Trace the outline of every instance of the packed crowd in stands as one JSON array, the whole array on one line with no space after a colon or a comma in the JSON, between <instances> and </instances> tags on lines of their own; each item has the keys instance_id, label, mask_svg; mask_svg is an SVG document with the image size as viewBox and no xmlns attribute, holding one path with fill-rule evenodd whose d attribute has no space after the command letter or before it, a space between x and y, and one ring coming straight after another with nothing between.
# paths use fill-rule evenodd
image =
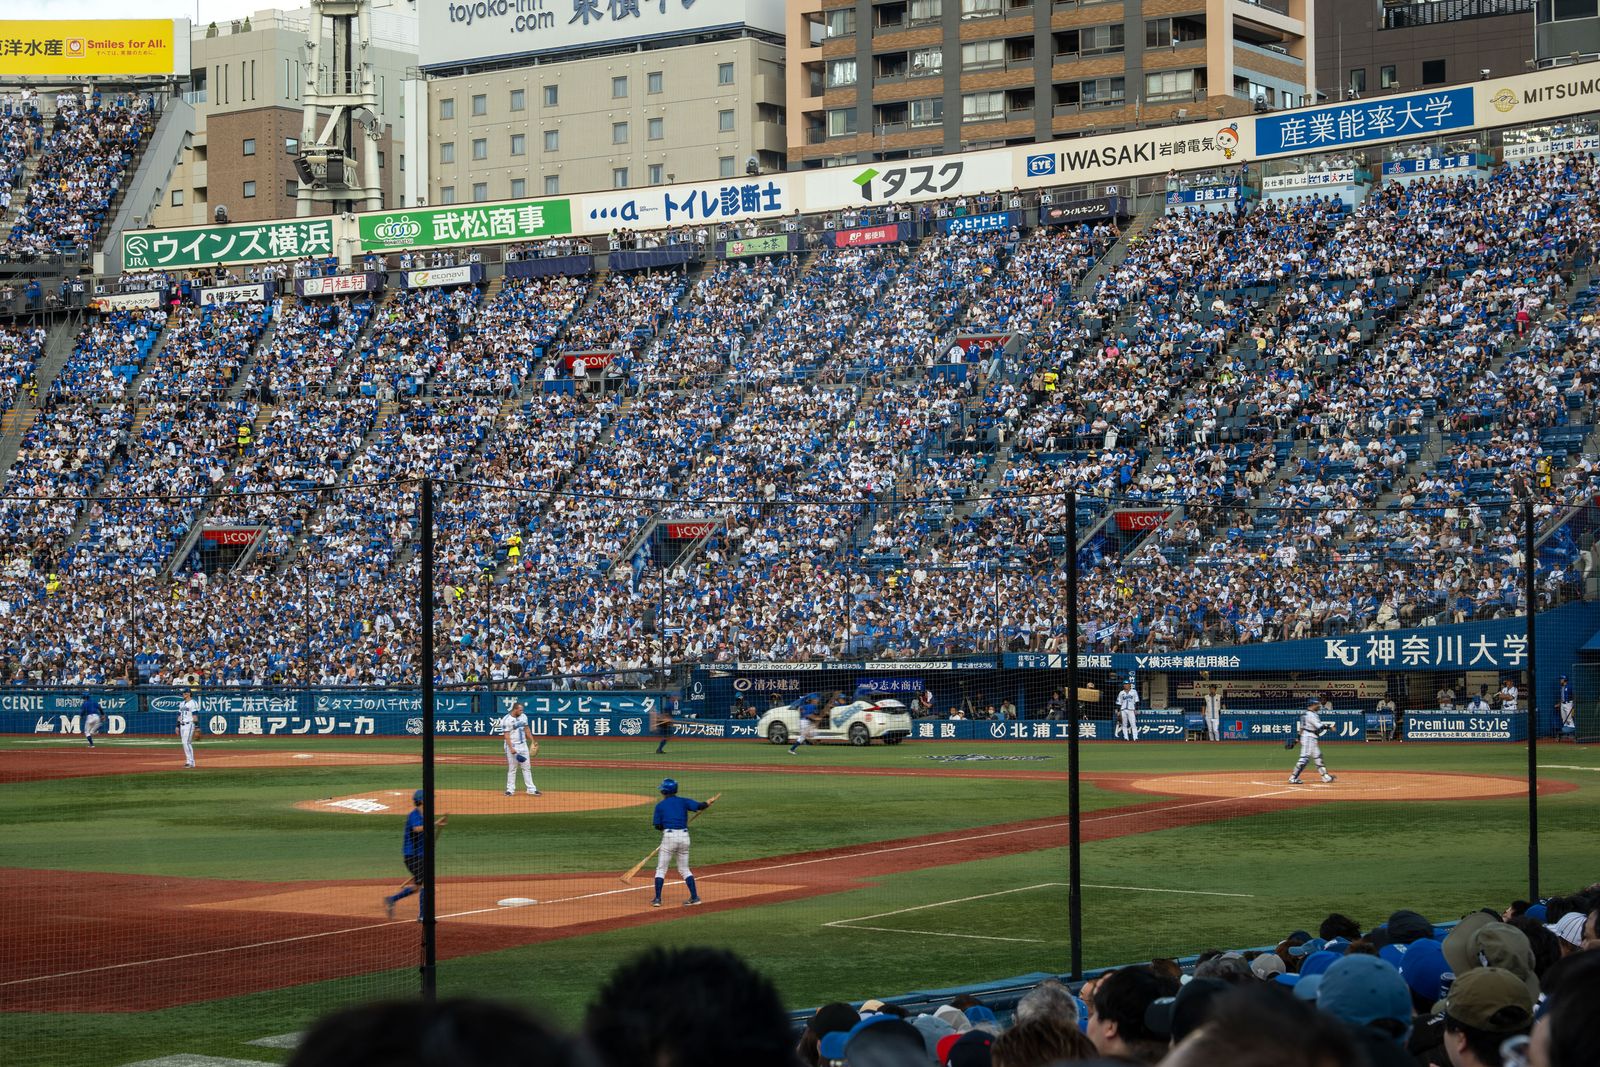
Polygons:
<instances>
[{"instance_id":1,"label":"packed crowd in stands","mask_svg":"<svg viewBox=\"0 0 1600 1067\"><path fill-rule=\"evenodd\" d=\"M1600 883L1565 897L1496 904L1437 926L1417 911L1401 908L1371 927L1337 912L1263 950L1210 949L1195 956L1110 968L1076 983L1050 977L1020 992L958 994L939 1004L917 995L827 1003L800 1022L786 1010L772 981L731 951L698 947L652 948L619 964L596 993L577 1032L569 1034L493 1000L379 1003L334 1012L309 1029L289 1062L294 1067L374 1063L404 1067L534 1062L551 1067L639 1067L736 1063L750 1067L1046 1067L1066 1063L1192 1067L1589 1067L1600 1059Z\"/></svg>"},{"instance_id":2,"label":"packed crowd in stands","mask_svg":"<svg viewBox=\"0 0 1600 1067\"><path fill-rule=\"evenodd\" d=\"M1236 211L1169 213L1130 237L1109 223L970 234L575 279L548 278L357 296L96 315L38 400L0 506L10 597L26 627L8 651L20 675L58 681L43 638L67 623L46 601L138 600L144 611L58 680L125 678L389 684L414 673L419 477L442 479L436 522L444 681L631 673L687 660L798 659L1066 648L1063 569L1070 526L1086 541L1079 609L1088 649L1167 650L1513 614L1522 610L1517 499L1533 494L1542 531L1600 478L1585 440L1597 417L1594 291L1569 281L1599 226L1592 159L1560 158L1511 165L1482 181L1436 177L1381 188L1354 209L1308 196ZM251 563L210 574L198 553L161 578L196 523L263 527ZM1562 554L1541 557L1538 594L1551 604L1574 594L1592 563L1589 547L1561 534ZM39 335L0 335L0 389L31 390ZM1147 537L1096 530L1119 500L1172 513ZM228 613L240 599L285 618L272 634ZM46 500L54 495L150 496L161 489L167 502Z\"/></svg>"}]
</instances>

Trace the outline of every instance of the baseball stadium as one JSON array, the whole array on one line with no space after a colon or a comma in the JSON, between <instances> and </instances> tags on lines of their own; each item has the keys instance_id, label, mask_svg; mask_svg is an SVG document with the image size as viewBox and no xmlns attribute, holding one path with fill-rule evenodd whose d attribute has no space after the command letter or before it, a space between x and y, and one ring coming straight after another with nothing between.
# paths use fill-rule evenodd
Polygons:
<instances>
[{"instance_id":1,"label":"baseball stadium","mask_svg":"<svg viewBox=\"0 0 1600 1067\"><path fill-rule=\"evenodd\" d=\"M1051 135L949 149L860 137L859 156L805 155L720 110L762 55L817 72L828 102L839 38L933 11L963 40L1034 17L1032 3L612 5L609 25L523 13L511 44L467 34L460 4L407 14L346 0L227 26L0 21L0 1060L18 1067L256 1067L262 1064L1039 1067L1053 1062L1571 1067L1600 1063L1600 83L1553 64L1365 98L1239 94L1099 128L1057 92ZM675 114L727 124L733 170L687 135L676 174L478 152L474 119L611 104L532 121L547 155L593 127L614 146L677 129ZM246 48L299 48L307 60L273 74L289 102L258 110ZM680 71L714 81L715 102L617 103L636 90L670 96ZM1039 4L1059 34L1080 6Z\"/></svg>"}]
</instances>

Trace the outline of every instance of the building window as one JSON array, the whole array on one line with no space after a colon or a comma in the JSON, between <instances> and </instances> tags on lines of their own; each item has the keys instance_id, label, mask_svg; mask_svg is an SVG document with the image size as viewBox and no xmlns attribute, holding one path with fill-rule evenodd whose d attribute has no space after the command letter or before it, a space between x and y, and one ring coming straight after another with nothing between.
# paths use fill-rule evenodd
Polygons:
<instances>
[{"instance_id":1,"label":"building window","mask_svg":"<svg viewBox=\"0 0 1600 1067\"><path fill-rule=\"evenodd\" d=\"M857 82L857 62L855 58L829 60L826 66L826 85L829 89L855 85Z\"/></svg>"},{"instance_id":2,"label":"building window","mask_svg":"<svg viewBox=\"0 0 1600 1067\"><path fill-rule=\"evenodd\" d=\"M1204 23L1196 17L1146 19L1145 26L1145 44L1147 48L1172 46L1184 42L1204 39Z\"/></svg>"},{"instance_id":3,"label":"building window","mask_svg":"<svg viewBox=\"0 0 1600 1067\"><path fill-rule=\"evenodd\" d=\"M453 98L448 98L439 100L439 118L442 120L453 120L455 117L455 102Z\"/></svg>"},{"instance_id":4,"label":"building window","mask_svg":"<svg viewBox=\"0 0 1600 1067\"><path fill-rule=\"evenodd\" d=\"M650 185L658 185L663 184L664 176L664 168L662 164L650 164L647 168L647 179Z\"/></svg>"},{"instance_id":5,"label":"building window","mask_svg":"<svg viewBox=\"0 0 1600 1067\"><path fill-rule=\"evenodd\" d=\"M914 127L937 125L943 122L943 98L937 97L911 101L909 105L909 124Z\"/></svg>"},{"instance_id":6,"label":"building window","mask_svg":"<svg viewBox=\"0 0 1600 1067\"><path fill-rule=\"evenodd\" d=\"M1005 43L1002 39L966 43L962 47L962 65L964 70L975 70L1003 66L1005 58Z\"/></svg>"},{"instance_id":7,"label":"building window","mask_svg":"<svg viewBox=\"0 0 1600 1067\"><path fill-rule=\"evenodd\" d=\"M440 204L449 205L456 203L456 190L454 186L443 186L440 191Z\"/></svg>"},{"instance_id":8,"label":"building window","mask_svg":"<svg viewBox=\"0 0 1600 1067\"><path fill-rule=\"evenodd\" d=\"M726 86L734 84L734 64L730 62L719 63L717 69L717 84Z\"/></svg>"},{"instance_id":9,"label":"building window","mask_svg":"<svg viewBox=\"0 0 1600 1067\"><path fill-rule=\"evenodd\" d=\"M244 181L242 195L247 199L256 197L257 184L254 180Z\"/></svg>"},{"instance_id":10,"label":"building window","mask_svg":"<svg viewBox=\"0 0 1600 1067\"><path fill-rule=\"evenodd\" d=\"M723 156L718 159L719 173L719 177L724 178L730 178L735 176L735 157L731 156Z\"/></svg>"},{"instance_id":11,"label":"building window","mask_svg":"<svg viewBox=\"0 0 1600 1067\"><path fill-rule=\"evenodd\" d=\"M526 134L517 133L511 135L510 142L510 155L517 157L522 156L526 154Z\"/></svg>"},{"instance_id":12,"label":"building window","mask_svg":"<svg viewBox=\"0 0 1600 1067\"><path fill-rule=\"evenodd\" d=\"M624 167L613 168L612 174L613 188L619 189L628 187L629 183L629 175L628 168Z\"/></svg>"},{"instance_id":13,"label":"building window","mask_svg":"<svg viewBox=\"0 0 1600 1067\"><path fill-rule=\"evenodd\" d=\"M558 175L546 175L543 179L543 185L544 195L548 196L560 194L560 183Z\"/></svg>"},{"instance_id":14,"label":"building window","mask_svg":"<svg viewBox=\"0 0 1600 1067\"><path fill-rule=\"evenodd\" d=\"M378 154L378 165L381 171L386 165L386 160L385 153L380 151Z\"/></svg>"},{"instance_id":15,"label":"building window","mask_svg":"<svg viewBox=\"0 0 1600 1067\"><path fill-rule=\"evenodd\" d=\"M628 95L628 78L625 76L618 76L611 79L611 95L613 99L625 99Z\"/></svg>"},{"instance_id":16,"label":"building window","mask_svg":"<svg viewBox=\"0 0 1600 1067\"><path fill-rule=\"evenodd\" d=\"M1553 9L1553 18L1542 19L1542 21L1564 20L1582 18L1594 18L1597 14L1596 0L1554 0Z\"/></svg>"},{"instance_id":17,"label":"building window","mask_svg":"<svg viewBox=\"0 0 1600 1067\"><path fill-rule=\"evenodd\" d=\"M1145 79L1145 99L1151 102L1178 99L1192 99L1195 91L1196 80L1194 70L1178 70L1146 74Z\"/></svg>"},{"instance_id":18,"label":"building window","mask_svg":"<svg viewBox=\"0 0 1600 1067\"><path fill-rule=\"evenodd\" d=\"M513 178L510 182L510 194L512 198L522 198L526 196L526 178Z\"/></svg>"},{"instance_id":19,"label":"building window","mask_svg":"<svg viewBox=\"0 0 1600 1067\"><path fill-rule=\"evenodd\" d=\"M548 130L543 132L543 141L544 151L549 152L555 152L559 150L559 131L553 130Z\"/></svg>"},{"instance_id":20,"label":"building window","mask_svg":"<svg viewBox=\"0 0 1600 1067\"><path fill-rule=\"evenodd\" d=\"M647 118L647 140L662 140L664 137L664 119L660 117Z\"/></svg>"},{"instance_id":21,"label":"building window","mask_svg":"<svg viewBox=\"0 0 1600 1067\"><path fill-rule=\"evenodd\" d=\"M476 117L486 116L487 112L487 96L483 94L476 94L471 97L471 114Z\"/></svg>"},{"instance_id":22,"label":"building window","mask_svg":"<svg viewBox=\"0 0 1600 1067\"><path fill-rule=\"evenodd\" d=\"M828 136L835 137L852 135L857 132L857 111L854 107L853 108L831 109L826 112L827 132Z\"/></svg>"},{"instance_id":23,"label":"building window","mask_svg":"<svg viewBox=\"0 0 1600 1067\"><path fill-rule=\"evenodd\" d=\"M242 155L247 156L256 156L256 138L244 138L242 146Z\"/></svg>"},{"instance_id":24,"label":"building window","mask_svg":"<svg viewBox=\"0 0 1600 1067\"><path fill-rule=\"evenodd\" d=\"M474 161L482 161L488 159L487 144L487 139L483 138L472 139L471 146L471 156Z\"/></svg>"},{"instance_id":25,"label":"building window","mask_svg":"<svg viewBox=\"0 0 1600 1067\"><path fill-rule=\"evenodd\" d=\"M1058 35L1056 39L1057 52L1062 55L1089 56L1123 52L1125 48L1125 37L1123 24L1086 27L1080 30L1068 31Z\"/></svg>"},{"instance_id":26,"label":"building window","mask_svg":"<svg viewBox=\"0 0 1600 1067\"><path fill-rule=\"evenodd\" d=\"M1426 85L1443 84L1446 80L1446 61L1441 59L1423 61L1421 68L1421 84Z\"/></svg>"},{"instance_id":27,"label":"building window","mask_svg":"<svg viewBox=\"0 0 1600 1067\"><path fill-rule=\"evenodd\" d=\"M475 202L483 202L488 200L488 184L480 182L472 184L472 200Z\"/></svg>"},{"instance_id":28,"label":"building window","mask_svg":"<svg viewBox=\"0 0 1600 1067\"><path fill-rule=\"evenodd\" d=\"M944 56L942 48L922 48L912 50L909 55L909 75L913 77L937 74L942 70L942 63Z\"/></svg>"},{"instance_id":29,"label":"building window","mask_svg":"<svg viewBox=\"0 0 1600 1067\"><path fill-rule=\"evenodd\" d=\"M291 155L297 155L299 150L299 142L297 138L291 137L286 137L284 144L286 154Z\"/></svg>"},{"instance_id":30,"label":"building window","mask_svg":"<svg viewBox=\"0 0 1600 1067\"><path fill-rule=\"evenodd\" d=\"M985 120L1002 116L1004 112L1004 93L998 91L964 94L962 98L962 121Z\"/></svg>"},{"instance_id":31,"label":"building window","mask_svg":"<svg viewBox=\"0 0 1600 1067\"><path fill-rule=\"evenodd\" d=\"M961 0L961 15L963 19L1000 15L1001 11L1000 0Z\"/></svg>"},{"instance_id":32,"label":"building window","mask_svg":"<svg viewBox=\"0 0 1600 1067\"><path fill-rule=\"evenodd\" d=\"M629 139L629 131L627 122L612 123L612 135L611 142L614 144L626 144Z\"/></svg>"},{"instance_id":33,"label":"building window","mask_svg":"<svg viewBox=\"0 0 1600 1067\"><path fill-rule=\"evenodd\" d=\"M558 105L559 94L557 85L547 85L543 87L543 96L544 106L549 107L554 107Z\"/></svg>"},{"instance_id":34,"label":"building window","mask_svg":"<svg viewBox=\"0 0 1600 1067\"><path fill-rule=\"evenodd\" d=\"M663 72L656 71L647 73L647 92L650 94L661 94L664 90L664 76Z\"/></svg>"},{"instance_id":35,"label":"building window","mask_svg":"<svg viewBox=\"0 0 1600 1067\"><path fill-rule=\"evenodd\" d=\"M285 181L285 196L290 199L298 199L299 184L297 180L290 179Z\"/></svg>"},{"instance_id":36,"label":"building window","mask_svg":"<svg viewBox=\"0 0 1600 1067\"><path fill-rule=\"evenodd\" d=\"M1081 105L1086 108L1119 106L1125 102L1125 79L1121 77L1088 80L1080 83Z\"/></svg>"},{"instance_id":37,"label":"building window","mask_svg":"<svg viewBox=\"0 0 1600 1067\"><path fill-rule=\"evenodd\" d=\"M937 20L942 17L942 0L910 0L908 11L909 20L914 23Z\"/></svg>"},{"instance_id":38,"label":"building window","mask_svg":"<svg viewBox=\"0 0 1600 1067\"><path fill-rule=\"evenodd\" d=\"M1380 68L1380 87L1383 89L1388 89L1396 87L1398 83L1395 65L1385 65Z\"/></svg>"},{"instance_id":39,"label":"building window","mask_svg":"<svg viewBox=\"0 0 1600 1067\"><path fill-rule=\"evenodd\" d=\"M439 145L441 164L453 164L455 161L455 144L452 142L444 142Z\"/></svg>"},{"instance_id":40,"label":"building window","mask_svg":"<svg viewBox=\"0 0 1600 1067\"><path fill-rule=\"evenodd\" d=\"M733 132L735 128L735 112L731 110L722 110L718 112L718 128L719 132Z\"/></svg>"},{"instance_id":41,"label":"building window","mask_svg":"<svg viewBox=\"0 0 1600 1067\"><path fill-rule=\"evenodd\" d=\"M509 102L509 110L513 112L520 112L525 110L526 106L526 93L525 89L514 89L510 91Z\"/></svg>"},{"instance_id":42,"label":"building window","mask_svg":"<svg viewBox=\"0 0 1600 1067\"><path fill-rule=\"evenodd\" d=\"M1350 69L1347 87L1349 94L1358 94L1366 91L1366 73L1365 68Z\"/></svg>"},{"instance_id":43,"label":"building window","mask_svg":"<svg viewBox=\"0 0 1600 1067\"><path fill-rule=\"evenodd\" d=\"M856 31L856 12L854 7L831 10L826 13L826 37L834 37L853 35Z\"/></svg>"},{"instance_id":44,"label":"building window","mask_svg":"<svg viewBox=\"0 0 1600 1067\"><path fill-rule=\"evenodd\" d=\"M183 206L184 202L184 191L180 189L174 189L171 191L170 204L173 207Z\"/></svg>"}]
</instances>

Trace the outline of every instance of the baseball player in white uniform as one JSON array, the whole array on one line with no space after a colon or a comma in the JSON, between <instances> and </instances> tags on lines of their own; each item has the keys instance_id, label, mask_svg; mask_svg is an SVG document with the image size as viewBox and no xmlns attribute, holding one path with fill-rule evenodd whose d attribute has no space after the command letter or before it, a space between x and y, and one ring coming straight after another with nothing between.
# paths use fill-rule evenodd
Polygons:
<instances>
[{"instance_id":1,"label":"baseball player in white uniform","mask_svg":"<svg viewBox=\"0 0 1600 1067\"><path fill-rule=\"evenodd\" d=\"M1336 778L1326 768L1320 750L1320 737L1332 729L1331 725L1324 723L1320 716L1321 703L1313 699L1299 718L1298 727L1301 750L1299 758L1289 779L1289 784L1300 784L1300 774L1309 762L1314 761L1321 775L1321 780L1325 783L1333 782ZM1286 744L1293 745L1292 739Z\"/></svg>"},{"instance_id":2,"label":"baseball player in white uniform","mask_svg":"<svg viewBox=\"0 0 1600 1067\"><path fill-rule=\"evenodd\" d=\"M1130 741L1136 741L1138 736L1136 717L1139 698L1132 681L1127 681L1116 697L1117 715L1117 725L1114 729L1114 737L1121 736Z\"/></svg>"},{"instance_id":3,"label":"baseball player in white uniform","mask_svg":"<svg viewBox=\"0 0 1600 1067\"><path fill-rule=\"evenodd\" d=\"M1502 712L1510 713L1518 711L1518 687L1508 678L1502 685L1497 695L1500 702L1500 708Z\"/></svg>"},{"instance_id":4,"label":"baseball player in white uniform","mask_svg":"<svg viewBox=\"0 0 1600 1067\"><path fill-rule=\"evenodd\" d=\"M1203 702L1203 719L1205 724L1207 741L1220 741L1220 716L1224 709L1222 696L1215 685L1210 685Z\"/></svg>"},{"instance_id":5,"label":"baseball player in white uniform","mask_svg":"<svg viewBox=\"0 0 1600 1067\"><path fill-rule=\"evenodd\" d=\"M186 768L194 768L196 764L193 746L193 739L199 715L202 709L193 689L188 689L178 711L178 730L184 754Z\"/></svg>"},{"instance_id":6,"label":"baseball player in white uniform","mask_svg":"<svg viewBox=\"0 0 1600 1067\"><path fill-rule=\"evenodd\" d=\"M542 795L532 779L530 759L530 724L524 712L524 705L519 702L513 702L507 714L497 723L496 730L501 734L507 762L506 796L515 795L516 779L519 766L529 797ZM533 742L532 752L537 753L537 743Z\"/></svg>"}]
</instances>

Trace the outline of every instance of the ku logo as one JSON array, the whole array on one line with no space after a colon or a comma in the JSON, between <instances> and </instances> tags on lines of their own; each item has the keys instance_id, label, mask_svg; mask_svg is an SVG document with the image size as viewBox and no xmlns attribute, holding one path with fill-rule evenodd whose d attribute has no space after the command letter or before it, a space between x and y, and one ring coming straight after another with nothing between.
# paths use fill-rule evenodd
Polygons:
<instances>
[{"instance_id":1,"label":"ku logo","mask_svg":"<svg viewBox=\"0 0 1600 1067\"><path fill-rule=\"evenodd\" d=\"M1359 660L1359 648L1348 644L1342 639L1324 639L1325 647L1325 660L1337 659L1343 665L1349 667L1356 666Z\"/></svg>"}]
</instances>

